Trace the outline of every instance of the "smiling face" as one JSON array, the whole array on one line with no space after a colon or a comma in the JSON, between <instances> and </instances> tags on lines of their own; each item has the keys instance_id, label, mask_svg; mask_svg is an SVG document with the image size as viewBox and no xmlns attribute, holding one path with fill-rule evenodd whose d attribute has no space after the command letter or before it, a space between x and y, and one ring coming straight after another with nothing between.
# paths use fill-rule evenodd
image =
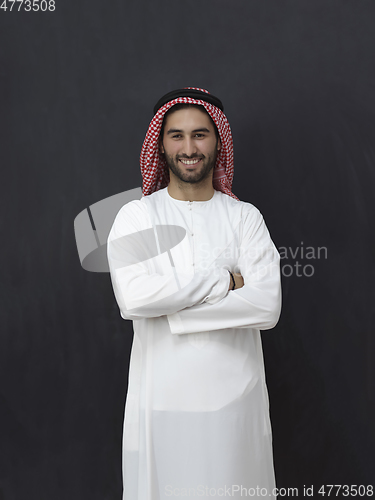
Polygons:
<instances>
[{"instance_id":1,"label":"smiling face","mask_svg":"<svg viewBox=\"0 0 375 500\"><path fill-rule=\"evenodd\" d=\"M212 177L218 151L219 151L221 146L220 139L216 137L215 127L207 112L196 107L187 107L171 112L166 116L160 146L161 153L164 153L167 164L170 170L170 179L171 183L180 181L184 183L196 184L201 183Z\"/></svg>"}]
</instances>

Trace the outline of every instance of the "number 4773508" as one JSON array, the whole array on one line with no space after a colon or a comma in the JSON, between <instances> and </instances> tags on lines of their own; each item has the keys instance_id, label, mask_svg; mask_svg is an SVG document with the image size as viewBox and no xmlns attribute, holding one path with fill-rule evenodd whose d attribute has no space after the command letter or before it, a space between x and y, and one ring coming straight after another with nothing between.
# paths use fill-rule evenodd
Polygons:
<instances>
[{"instance_id":1,"label":"number 4773508","mask_svg":"<svg viewBox=\"0 0 375 500\"><path fill-rule=\"evenodd\" d=\"M4 12L13 10L18 11L43 11L41 12L50 11L55 11L56 7L55 0L3 0L0 6L0 9L4 11Z\"/></svg>"}]
</instances>

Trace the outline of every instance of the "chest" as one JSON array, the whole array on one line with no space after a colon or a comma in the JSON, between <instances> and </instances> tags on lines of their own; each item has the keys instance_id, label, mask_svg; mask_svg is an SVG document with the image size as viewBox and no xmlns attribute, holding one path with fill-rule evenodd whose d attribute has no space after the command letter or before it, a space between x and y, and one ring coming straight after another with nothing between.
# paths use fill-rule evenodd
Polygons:
<instances>
[{"instance_id":1,"label":"chest","mask_svg":"<svg viewBox=\"0 0 375 500\"><path fill-rule=\"evenodd\" d=\"M159 228L157 232L161 240L168 243L159 242L160 254L154 263L156 272L163 273L170 272L171 264L177 271L192 274L197 271L204 272L211 272L217 268L235 270L238 259L242 233L241 217L234 213L230 214L226 212L221 213L218 209L207 210L203 211L185 206L180 210L176 209L167 213L162 210L155 210L152 215L154 225Z\"/></svg>"}]
</instances>

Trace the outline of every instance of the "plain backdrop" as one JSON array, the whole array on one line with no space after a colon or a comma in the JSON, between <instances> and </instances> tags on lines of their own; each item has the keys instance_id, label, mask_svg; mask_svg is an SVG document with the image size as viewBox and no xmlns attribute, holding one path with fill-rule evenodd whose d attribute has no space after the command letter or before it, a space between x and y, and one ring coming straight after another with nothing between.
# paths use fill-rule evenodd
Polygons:
<instances>
[{"instance_id":1,"label":"plain backdrop","mask_svg":"<svg viewBox=\"0 0 375 500\"><path fill-rule=\"evenodd\" d=\"M121 448L122 429L133 324L121 319L108 274L84 272L78 257L72 221L80 211L104 198L142 185L138 158L155 102L168 91L185 86L203 87L222 99L234 138L234 194L261 210L272 237L282 256L283 310L278 326L262 333L273 433L274 458L277 486L286 488L314 486L314 499L321 484L369 485L374 482L375 423L374 312L375 247L374 206L375 172L375 3L371 0L261 0L143 1L55 0L55 11L24 11L20 4L0 10L1 303L0 360L0 500L122 500Z\"/></svg>"}]
</instances>

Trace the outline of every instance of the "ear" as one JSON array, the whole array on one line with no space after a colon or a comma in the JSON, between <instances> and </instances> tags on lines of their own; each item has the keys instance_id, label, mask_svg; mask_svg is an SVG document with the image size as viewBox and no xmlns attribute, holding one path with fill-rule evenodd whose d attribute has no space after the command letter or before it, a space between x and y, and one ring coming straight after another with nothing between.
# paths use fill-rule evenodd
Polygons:
<instances>
[{"instance_id":1,"label":"ear","mask_svg":"<svg viewBox=\"0 0 375 500\"><path fill-rule=\"evenodd\" d=\"M217 151L219 152L221 149L221 143L220 138L218 138L217 145Z\"/></svg>"},{"instance_id":2,"label":"ear","mask_svg":"<svg viewBox=\"0 0 375 500\"><path fill-rule=\"evenodd\" d=\"M160 152L164 154L165 150L164 152L164 148L163 143L161 138L159 138L159 148Z\"/></svg>"}]
</instances>

